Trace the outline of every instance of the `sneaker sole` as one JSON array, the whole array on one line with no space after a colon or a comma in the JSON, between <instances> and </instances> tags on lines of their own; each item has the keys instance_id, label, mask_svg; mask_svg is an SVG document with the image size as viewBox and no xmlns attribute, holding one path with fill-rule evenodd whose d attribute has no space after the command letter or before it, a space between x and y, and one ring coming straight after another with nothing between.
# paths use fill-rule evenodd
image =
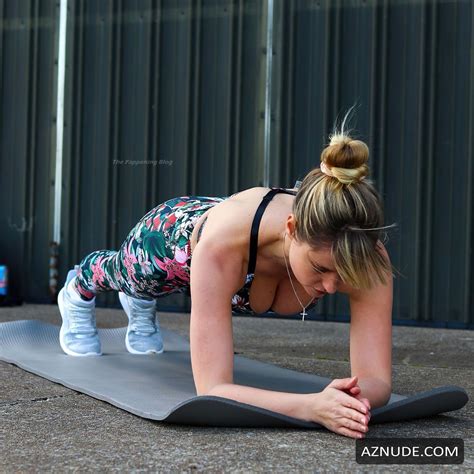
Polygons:
<instances>
[{"instance_id":1,"label":"sneaker sole","mask_svg":"<svg viewBox=\"0 0 474 474\"><path fill-rule=\"evenodd\" d=\"M102 355L102 352L96 353L98 352L77 353L69 349L66 344L64 340L64 333L63 329L64 323L64 319L63 315L64 311L64 304L63 300L64 296L64 291L67 284L62 288L58 294L58 305L60 313L63 323L60 330L60 335L59 339L61 348L67 355L79 357L85 357L98 356Z\"/></svg>"},{"instance_id":2,"label":"sneaker sole","mask_svg":"<svg viewBox=\"0 0 474 474\"><path fill-rule=\"evenodd\" d=\"M128 352L137 355L158 354L162 354L164 351L164 347L159 351L154 350L150 350L143 352L138 351L132 348L129 344L128 337L130 331L128 327L127 329L125 341L125 344ZM130 322L129 311L129 307L126 295L119 291L119 299L122 306Z\"/></svg>"}]
</instances>

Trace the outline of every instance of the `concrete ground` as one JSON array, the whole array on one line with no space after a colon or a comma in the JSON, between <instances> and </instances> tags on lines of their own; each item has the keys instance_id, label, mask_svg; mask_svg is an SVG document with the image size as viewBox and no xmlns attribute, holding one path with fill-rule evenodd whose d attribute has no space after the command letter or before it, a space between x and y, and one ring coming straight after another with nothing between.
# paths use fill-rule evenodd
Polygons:
<instances>
[{"instance_id":1,"label":"concrete ground","mask_svg":"<svg viewBox=\"0 0 474 474\"><path fill-rule=\"evenodd\" d=\"M392 472L429 472L474 471L473 413L474 379L474 331L394 326L393 331L393 392L409 394L448 384L459 385L467 390L470 400L463 409L443 415L412 421L369 426L368 437L424 437L463 438L465 443L465 460L463 465L439 466L365 466L355 463L355 441L325 430L212 428L202 428L172 425L145 420L108 404L26 372L10 364L0 362L0 472L194 472L319 472L323 471ZM350 377L348 344L349 340L349 324L340 323L253 318L233 316L235 351L241 355L300 371L333 378ZM12 308L0 308L0 322L24 319L38 319L60 325L60 317L56 306L49 305L24 305ZM189 314L159 313L161 326L175 331L189 339ZM126 325L126 315L120 310L97 308L98 327L119 327Z\"/></svg>"}]
</instances>

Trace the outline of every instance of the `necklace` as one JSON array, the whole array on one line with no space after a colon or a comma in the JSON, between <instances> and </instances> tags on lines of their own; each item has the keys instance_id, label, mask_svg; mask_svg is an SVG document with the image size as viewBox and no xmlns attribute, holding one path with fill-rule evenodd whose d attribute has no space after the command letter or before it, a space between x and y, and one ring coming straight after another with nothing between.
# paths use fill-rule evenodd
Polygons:
<instances>
[{"instance_id":1,"label":"necklace","mask_svg":"<svg viewBox=\"0 0 474 474\"><path fill-rule=\"evenodd\" d=\"M305 316L307 315L306 311L306 307L309 306L314 299L315 297L312 298L306 306L303 306L297 294L292 281L287 262L285 252L286 233L285 232L283 243L283 253L286 267L290 282L295 295L303 310L300 314L301 316L302 314L302 320L304 321Z\"/></svg>"}]
</instances>

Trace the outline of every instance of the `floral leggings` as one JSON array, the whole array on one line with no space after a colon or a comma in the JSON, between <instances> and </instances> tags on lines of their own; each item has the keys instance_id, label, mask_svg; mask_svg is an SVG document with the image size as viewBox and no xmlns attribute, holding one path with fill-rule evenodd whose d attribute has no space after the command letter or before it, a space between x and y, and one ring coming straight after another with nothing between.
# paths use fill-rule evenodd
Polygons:
<instances>
[{"instance_id":1,"label":"floral leggings","mask_svg":"<svg viewBox=\"0 0 474 474\"><path fill-rule=\"evenodd\" d=\"M123 292L129 296L142 299L151 299L179 292L189 294L191 254L190 247L190 238L196 222L205 211L226 199L226 197L182 196L168 200L146 213L130 232L118 251L100 250L92 252L81 261L76 270L75 287L83 300L91 300L96 293L114 290Z\"/></svg>"}]
</instances>

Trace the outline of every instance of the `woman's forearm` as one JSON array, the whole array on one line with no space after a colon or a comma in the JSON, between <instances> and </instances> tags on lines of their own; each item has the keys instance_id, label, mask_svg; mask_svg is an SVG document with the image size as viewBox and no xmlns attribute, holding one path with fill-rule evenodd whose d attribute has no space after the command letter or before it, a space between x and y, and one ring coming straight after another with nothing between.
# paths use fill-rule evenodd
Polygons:
<instances>
[{"instance_id":1,"label":"woman's forearm","mask_svg":"<svg viewBox=\"0 0 474 474\"><path fill-rule=\"evenodd\" d=\"M231 399L251 405L256 406L306 421L313 421L310 415L311 411L310 406L315 403L313 398L315 394L302 394L265 390L252 387L234 384L221 384L213 387L206 395L218 396Z\"/></svg>"}]
</instances>

